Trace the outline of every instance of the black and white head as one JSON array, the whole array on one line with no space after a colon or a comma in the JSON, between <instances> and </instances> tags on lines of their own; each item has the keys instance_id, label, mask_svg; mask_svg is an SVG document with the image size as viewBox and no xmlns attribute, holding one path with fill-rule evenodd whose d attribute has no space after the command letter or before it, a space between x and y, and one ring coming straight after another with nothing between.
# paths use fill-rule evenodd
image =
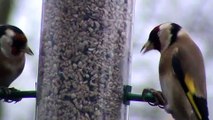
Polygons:
<instances>
[{"instance_id":1,"label":"black and white head","mask_svg":"<svg viewBox=\"0 0 213 120\"><path fill-rule=\"evenodd\" d=\"M157 50L162 53L165 50L177 40L178 32L179 34L180 30L182 30L181 26L177 25L179 24L173 23L165 23L161 24L155 27L151 32L149 36L149 38L147 42L143 47L141 50L141 52L142 50L144 54L145 53L149 51L155 49L153 50Z\"/></svg>"},{"instance_id":2,"label":"black and white head","mask_svg":"<svg viewBox=\"0 0 213 120\"><path fill-rule=\"evenodd\" d=\"M14 26L10 25L1 25L0 28L0 50L2 54L3 55L9 58L17 57L18 56L22 56L26 53L30 55L33 55L33 53L29 47L28 47L27 43L27 39L23 32L18 28Z\"/></svg>"}]
</instances>

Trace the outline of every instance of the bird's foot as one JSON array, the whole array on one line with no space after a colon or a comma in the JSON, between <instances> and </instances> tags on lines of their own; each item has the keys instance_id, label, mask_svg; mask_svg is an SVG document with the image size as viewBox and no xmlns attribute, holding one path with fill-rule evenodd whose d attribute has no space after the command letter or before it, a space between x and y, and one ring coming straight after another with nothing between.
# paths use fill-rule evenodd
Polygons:
<instances>
[{"instance_id":1,"label":"bird's foot","mask_svg":"<svg viewBox=\"0 0 213 120\"><path fill-rule=\"evenodd\" d=\"M167 102L164 96L161 91L158 91L154 89L150 88L147 88L143 90L143 94L149 93L153 93L151 94L153 95L155 100L152 102L147 102L152 106L159 106L160 108L164 108L167 104Z\"/></svg>"},{"instance_id":2,"label":"bird's foot","mask_svg":"<svg viewBox=\"0 0 213 120\"><path fill-rule=\"evenodd\" d=\"M9 103L15 102L15 103L19 102L22 98L17 98L12 96L11 94L15 92L16 92L20 91L14 88L0 87L0 100L4 100L2 101Z\"/></svg>"}]
</instances>

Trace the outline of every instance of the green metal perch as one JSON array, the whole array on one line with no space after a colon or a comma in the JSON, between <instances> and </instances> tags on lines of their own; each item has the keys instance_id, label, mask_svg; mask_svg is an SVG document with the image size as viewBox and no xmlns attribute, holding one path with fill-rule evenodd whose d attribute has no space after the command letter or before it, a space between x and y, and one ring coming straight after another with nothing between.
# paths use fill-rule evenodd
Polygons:
<instances>
[{"instance_id":1,"label":"green metal perch","mask_svg":"<svg viewBox=\"0 0 213 120\"><path fill-rule=\"evenodd\" d=\"M147 102L152 106L159 106L161 108L165 108L163 107L167 104L166 100L163 95L160 91L157 91L153 89L144 89L142 93L143 94L137 94L131 93L132 87L128 85L125 85L123 90L124 90L123 98L123 102L125 105L129 105L130 103L130 101L136 101Z\"/></svg>"},{"instance_id":2,"label":"green metal perch","mask_svg":"<svg viewBox=\"0 0 213 120\"><path fill-rule=\"evenodd\" d=\"M14 88L6 88L2 87L4 88L0 88L0 99L4 100L6 102L17 102L19 101L23 98L36 98L36 91L21 91Z\"/></svg>"}]
</instances>

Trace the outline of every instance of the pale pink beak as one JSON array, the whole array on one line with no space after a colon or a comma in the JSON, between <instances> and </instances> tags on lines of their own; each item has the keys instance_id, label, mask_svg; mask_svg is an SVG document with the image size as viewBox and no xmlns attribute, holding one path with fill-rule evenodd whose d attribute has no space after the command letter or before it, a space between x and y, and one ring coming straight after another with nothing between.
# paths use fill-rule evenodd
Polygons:
<instances>
[{"instance_id":1,"label":"pale pink beak","mask_svg":"<svg viewBox=\"0 0 213 120\"><path fill-rule=\"evenodd\" d=\"M34 55L34 54L31 49L27 46L24 50L24 52L30 55Z\"/></svg>"},{"instance_id":2,"label":"pale pink beak","mask_svg":"<svg viewBox=\"0 0 213 120\"><path fill-rule=\"evenodd\" d=\"M140 52L142 52L144 54L149 51L153 49L153 45L151 44L150 43L148 40L142 48Z\"/></svg>"}]
</instances>

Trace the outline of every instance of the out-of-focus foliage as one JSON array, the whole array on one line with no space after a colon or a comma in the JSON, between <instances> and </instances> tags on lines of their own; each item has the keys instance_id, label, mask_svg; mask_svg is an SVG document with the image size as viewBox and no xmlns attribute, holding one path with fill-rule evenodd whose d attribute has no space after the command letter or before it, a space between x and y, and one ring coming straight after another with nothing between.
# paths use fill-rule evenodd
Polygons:
<instances>
[{"instance_id":1,"label":"out-of-focus foliage","mask_svg":"<svg viewBox=\"0 0 213 120\"><path fill-rule=\"evenodd\" d=\"M6 24L10 15L11 10L12 11L14 0L0 0L0 24Z\"/></svg>"}]
</instances>

